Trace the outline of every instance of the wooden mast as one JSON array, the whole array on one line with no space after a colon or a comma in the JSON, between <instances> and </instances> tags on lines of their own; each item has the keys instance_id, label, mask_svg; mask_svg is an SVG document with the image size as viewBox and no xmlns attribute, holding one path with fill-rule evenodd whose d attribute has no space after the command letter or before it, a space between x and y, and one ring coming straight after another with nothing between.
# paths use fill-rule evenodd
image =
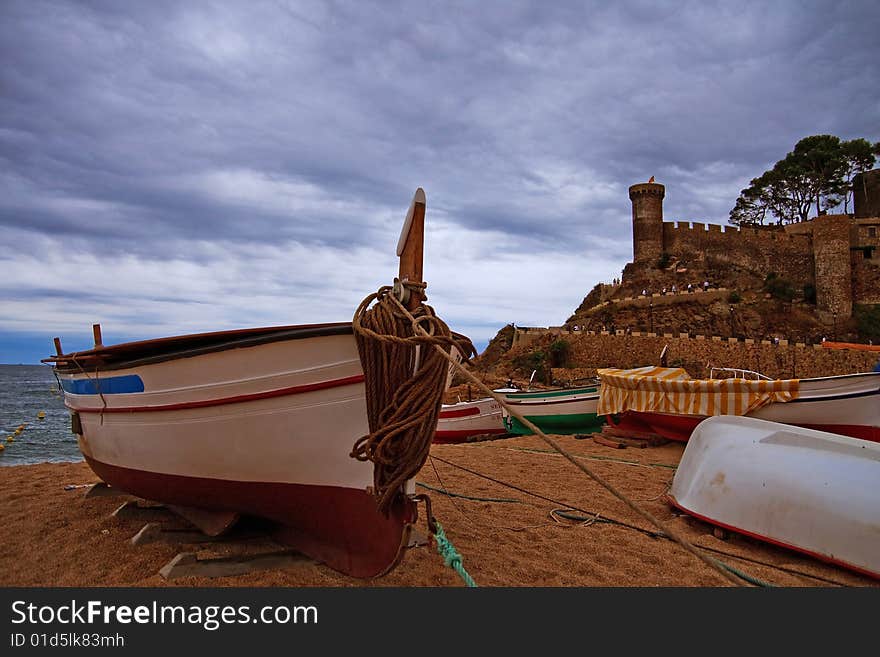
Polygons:
<instances>
[{"instance_id":1,"label":"wooden mast","mask_svg":"<svg viewBox=\"0 0 880 657\"><path fill-rule=\"evenodd\" d=\"M424 221L426 206L426 198L423 188L418 188L414 195L398 242L397 253L399 257L399 278L401 282L423 282ZM424 298L422 294L411 290L405 305L408 310L414 310Z\"/></svg>"}]
</instances>

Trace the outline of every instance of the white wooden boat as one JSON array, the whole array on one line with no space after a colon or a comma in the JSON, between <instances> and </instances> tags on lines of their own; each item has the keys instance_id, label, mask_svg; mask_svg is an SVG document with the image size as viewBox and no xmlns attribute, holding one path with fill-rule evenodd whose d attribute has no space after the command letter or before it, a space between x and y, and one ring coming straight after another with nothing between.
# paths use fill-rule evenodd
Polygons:
<instances>
[{"instance_id":1,"label":"white wooden boat","mask_svg":"<svg viewBox=\"0 0 880 657\"><path fill-rule=\"evenodd\" d=\"M670 503L689 514L713 524L830 562L876 578L880 577L880 443L746 417L719 416L706 419L696 427L685 449L668 495Z\"/></svg>"},{"instance_id":2,"label":"white wooden boat","mask_svg":"<svg viewBox=\"0 0 880 657\"><path fill-rule=\"evenodd\" d=\"M355 442L370 432L362 366L351 322L257 328L207 333L104 346L96 333L96 348L64 355L56 338L57 355L44 361L53 362L81 451L91 468L104 482L140 497L187 508L260 516L278 523L278 537L302 552L342 572L363 578L385 573L397 563L417 515L411 480L402 487L387 515L380 513L370 490L374 483L374 464L351 457ZM421 280L421 245L425 200L421 188L414 196L400 244L417 243L418 272L410 280Z\"/></svg>"},{"instance_id":3,"label":"white wooden boat","mask_svg":"<svg viewBox=\"0 0 880 657\"><path fill-rule=\"evenodd\" d=\"M434 440L435 443L457 443L466 441L470 437L478 435L501 435L507 432L503 422L501 406L492 396L480 399L460 402L453 404L444 404L441 408Z\"/></svg>"},{"instance_id":4,"label":"white wooden boat","mask_svg":"<svg viewBox=\"0 0 880 657\"><path fill-rule=\"evenodd\" d=\"M603 384L598 413L610 416L609 421L621 428L656 433L672 440L687 441L694 428L707 417L715 415L739 415L840 434L871 441L880 441L880 372L868 372L818 378L773 380L754 372L731 370L732 376L725 378L691 379L682 368L645 367L629 370L603 369L598 372Z\"/></svg>"},{"instance_id":5,"label":"white wooden boat","mask_svg":"<svg viewBox=\"0 0 880 657\"><path fill-rule=\"evenodd\" d=\"M585 386L569 388L556 388L544 390L510 392L504 393L505 402L546 433L559 434L568 434L589 433L596 430L604 421L603 417L597 415L597 407L599 399L599 384ZM534 433L531 429L510 413L502 411L507 431L513 434L526 435Z\"/></svg>"}]
</instances>

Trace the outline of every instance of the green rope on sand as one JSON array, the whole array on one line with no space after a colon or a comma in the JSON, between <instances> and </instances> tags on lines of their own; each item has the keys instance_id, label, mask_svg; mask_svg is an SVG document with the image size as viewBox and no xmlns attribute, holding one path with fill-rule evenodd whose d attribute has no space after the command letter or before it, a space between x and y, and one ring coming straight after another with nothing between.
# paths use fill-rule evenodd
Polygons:
<instances>
[{"instance_id":1,"label":"green rope on sand","mask_svg":"<svg viewBox=\"0 0 880 657\"><path fill-rule=\"evenodd\" d=\"M767 582L756 577L750 575L736 568L717 559L712 559L723 568L746 581L761 587L776 587L776 585Z\"/></svg>"},{"instance_id":2,"label":"green rope on sand","mask_svg":"<svg viewBox=\"0 0 880 657\"><path fill-rule=\"evenodd\" d=\"M445 565L456 571L468 587L478 587L475 582L463 567L461 555L457 552L452 543L448 540L440 523L436 521L436 531L434 535L437 542L438 553L443 557Z\"/></svg>"}]
</instances>

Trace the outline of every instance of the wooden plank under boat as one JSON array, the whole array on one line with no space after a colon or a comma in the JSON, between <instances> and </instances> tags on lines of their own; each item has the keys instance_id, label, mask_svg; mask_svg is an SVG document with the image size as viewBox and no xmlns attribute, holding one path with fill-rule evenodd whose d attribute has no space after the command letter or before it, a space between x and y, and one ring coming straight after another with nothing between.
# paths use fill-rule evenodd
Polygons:
<instances>
[{"instance_id":1,"label":"wooden plank under boat","mask_svg":"<svg viewBox=\"0 0 880 657\"><path fill-rule=\"evenodd\" d=\"M880 578L880 454L879 443L747 417L718 416L706 419L696 427L685 449L667 498L672 505L709 523L875 577Z\"/></svg>"},{"instance_id":2,"label":"wooden plank under boat","mask_svg":"<svg viewBox=\"0 0 880 657\"><path fill-rule=\"evenodd\" d=\"M412 480L402 486L387 514L381 513L372 494L374 463L351 458L354 442L370 433L363 371L351 322L254 328L187 335L103 346L97 332L95 349L65 354L56 339L57 355L43 360L53 363L83 456L95 473L111 486L143 498L174 505L260 516L278 523L277 537L305 554L341 572L358 577L375 577L393 568L400 559L417 514ZM425 195L420 188L412 201L398 254L411 282L420 279L422 265L407 255L409 230L422 231Z\"/></svg>"},{"instance_id":3,"label":"wooden plank under boat","mask_svg":"<svg viewBox=\"0 0 880 657\"><path fill-rule=\"evenodd\" d=\"M608 416L608 422L619 429L655 433L671 440L687 441L695 427L710 415L739 415L845 435L865 440L880 442L880 372L863 372L837 376L783 380L731 378L721 379L692 379L680 368L647 368L627 370L603 369L598 372L603 384L598 412ZM695 412L695 408L702 408L705 412Z\"/></svg>"}]
</instances>

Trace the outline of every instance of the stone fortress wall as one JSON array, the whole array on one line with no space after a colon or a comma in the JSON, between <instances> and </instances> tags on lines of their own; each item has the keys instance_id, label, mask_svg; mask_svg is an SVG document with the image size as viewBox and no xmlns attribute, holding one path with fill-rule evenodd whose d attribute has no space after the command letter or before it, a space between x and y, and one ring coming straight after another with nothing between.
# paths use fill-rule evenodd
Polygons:
<instances>
[{"instance_id":1,"label":"stone fortress wall","mask_svg":"<svg viewBox=\"0 0 880 657\"><path fill-rule=\"evenodd\" d=\"M569 343L572 362L579 364L578 368L554 368L553 375L559 382L595 375L595 369L605 367L628 368L659 364L659 355L664 347L668 347L667 362L670 366L682 366L695 378L708 376L708 367L729 367L756 371L773 378L808 378L871 371L880 360L880 353L853 349L828 349L819 344L792 343L786 340L778 341L727 338L681 333L677 335L618 331L614 332L569 331L562 327L516 327L512 348L524 351L548 346L552 341L563 339Z\"/></svg>"},{"instance_id":2,"label":"stone fortress wall","mask_svg":"<svg viewBox=\"0 0 880 657\"><path fill-rule=\"evenodd\" d=\"M760 272L775 272L780 276L794 280L814 280L814 266L811 236L804 234L788 234L783 229L765 228L741 228L694 222L663 222L663 243L665 251L683 260L704 259L707 253L719 260L733 262L744 268Z\"/></svg>"},{"instance_id":3,"label":"stone fortress wall","mask_svg":"<svg viewBox=\"0 0 880 657\"><path fill-rule=\"evenodd\" d=\"M633 210L633 243L634 263L652 266L665 254L685 260L692 259L703 260L708 256L733 263L764 276L772 272L798 285L811 284L816 288L819 319L830 324L835 317L851 317L854 303L880 303L880 168L857 176L854 183L854 213L850 215L823 215L803 223L778 226L740 228L694 222L664 222L662 207L666 187L652 181L631 186L629 192Z\"/></svg>"}]
</instances>

